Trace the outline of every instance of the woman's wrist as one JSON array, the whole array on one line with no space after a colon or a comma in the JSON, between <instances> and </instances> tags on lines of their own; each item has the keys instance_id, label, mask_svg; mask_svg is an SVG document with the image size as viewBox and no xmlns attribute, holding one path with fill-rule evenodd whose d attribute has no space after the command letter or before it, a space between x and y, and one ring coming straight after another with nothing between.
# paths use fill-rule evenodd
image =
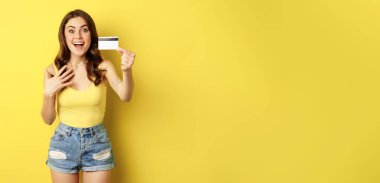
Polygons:
<instances>
[{"instance_id":1,"label":"woman's wrist","mask_svg":"<svg viewBox=\"0 0 380 183\"><path fill-rule=\"evenodd\" d=\"M44 93L44 97L47 98L54 98L55 97L55 93Z\"/></svg>"},{"instance_id":2,"label":"woman's wrist","mask_svg":"<svg viewBox=\"0 0 380 183\"><path fill-rule=\"evenodd\" d=\"M125 73L129 73L132 72L132 68L124 70L121 70Z\"/></svg>"}]
</instances>

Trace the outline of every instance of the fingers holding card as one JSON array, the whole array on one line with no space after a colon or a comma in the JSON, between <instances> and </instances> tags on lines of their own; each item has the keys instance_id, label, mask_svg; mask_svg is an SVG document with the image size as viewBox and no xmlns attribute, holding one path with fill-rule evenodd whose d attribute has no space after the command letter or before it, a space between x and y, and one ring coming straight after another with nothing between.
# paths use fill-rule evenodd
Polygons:
<instances>
[{"instance_id":1,"label":"fingers holding card","mask_svg":"<svg viewBox=\"0 0 380 183\"><path fill-rule=\"evenodd\" d=\"M123 71L130 70L133 64L135 56L135 53L134 53L130 51L119 47L118 38L117 36L111 36L109 37L98 37L98 49L101 50L116 50L121 56L121 68Z\"/></svg>"}]
</instances>

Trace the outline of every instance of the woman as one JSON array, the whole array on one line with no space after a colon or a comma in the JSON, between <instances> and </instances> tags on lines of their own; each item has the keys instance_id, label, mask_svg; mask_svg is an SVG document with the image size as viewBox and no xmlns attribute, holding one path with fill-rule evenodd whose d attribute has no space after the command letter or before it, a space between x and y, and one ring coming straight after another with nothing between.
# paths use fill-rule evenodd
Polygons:
<instances>
[{"instance_id":1,"label":"woman","mask_svg":"<svg viewBox=\"0 0 380 183\"><path fill-rule=\"evenodd\" d=\"M41 116L46 124L51 125L54 121L56 117L55 100L57 100L57 111L60 122L51 139L46 164L50 167L53 182L75 183L79 183L79 171L83 170L83 183L110 182L111 170L115 165L113 152L107 129L103 126L103 119L105 111L106 95L107 84L109 83L111 87L123 101L130 102L133 88L132 67L135 56L133 52L120 48L117 50L121 55L121 59L122 81L118 76L112 63L108 60L103 59L98 48L98 37L94 21L87 13L81 10L75 10L70 12L63 18L59 30L59 34L60 50L54 62L47 67L45 71L43 107L42 105Z\"/></svg>"}]
</instances>

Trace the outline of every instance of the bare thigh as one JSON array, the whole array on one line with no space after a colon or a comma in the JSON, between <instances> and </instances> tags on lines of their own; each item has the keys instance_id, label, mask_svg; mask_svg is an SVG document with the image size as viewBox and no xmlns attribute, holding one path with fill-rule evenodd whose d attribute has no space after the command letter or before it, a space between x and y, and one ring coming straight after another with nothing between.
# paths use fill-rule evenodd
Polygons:
<instances>
[{"instance_id":1,"label":"bare thigh","mask_svg":"<svg viewBox=\"0 0 380 183\"><path fill-rule=\"evenodd\" d=\"M83 179L83 183L111 183L111 170L106 170L104 171L83 171L82 177Z\"/></svg>"},{"instance_id":2,"label":"bare thigh","mask_svg":"<svg viewBox=\"0 0 380 183\"><path fill-rule=\"evenodd\" d=\"M62 173L55 171L51 169L52 182L55 183L79 183L79 173Z\"/></svg>"}]
</instances>

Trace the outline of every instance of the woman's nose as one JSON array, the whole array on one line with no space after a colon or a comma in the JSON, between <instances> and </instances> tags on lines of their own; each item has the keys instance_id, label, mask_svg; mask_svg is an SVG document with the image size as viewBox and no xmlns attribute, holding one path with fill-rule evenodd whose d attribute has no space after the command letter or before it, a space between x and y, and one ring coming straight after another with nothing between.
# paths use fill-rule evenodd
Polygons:
<instances>
[{"instance_id":1,"label":"woman's nose","mask_svg":"<svg viewBox=\"0 0 380 183\"><path fill-rule=\"evenodd\" d=\"M75 38L81 38L81 34L80 31L77 31L75 35Z\"/></svg>"}]
</instances>

